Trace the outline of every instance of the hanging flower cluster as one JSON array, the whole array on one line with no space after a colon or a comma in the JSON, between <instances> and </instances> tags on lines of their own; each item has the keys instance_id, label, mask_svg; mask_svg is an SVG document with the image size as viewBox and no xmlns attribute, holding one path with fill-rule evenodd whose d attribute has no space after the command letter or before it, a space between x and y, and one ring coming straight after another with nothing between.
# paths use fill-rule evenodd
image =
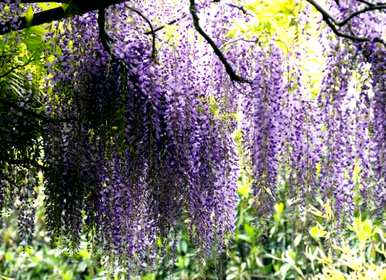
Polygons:
<instances>
[{"instance_id":1,"label":"hanging flower cluster","mask_svg":"<svg viewBox=\"0 0 386 280\"><path fill-rule=\"evenodd\" d=\"M384 183L385 111L384 78L385 70L384 47L377 43L365 44L359 43L354 45L342 39L328 39L327 44L322 33L321 42L327 55L324 76L318 97L314 98L307 90L301 68L285 58L292 56L300 59L299 49L289 51L286 57L275 49L262 52L249 52L248 61L252 58L256 64L249 63L249 67L256 70L256 74L250 89L246 89L243 101L245 143L244 147L250 154L250 161L253 171L255 194L267 193L266 197L258 196L257 200L263 213L273 206L278 186L284 184L289 190L289 196L300 197L304 204L307 198L314 199L315 195L319 195L324 199L334 199L337 216L346 215L351 218L355 209L355 196L358 188L365 204L371 196L375 199L382 210L384 208L385 187ZM376 12L353 19L351 25L357 35L372 38L381 37L380 26L384 16ZM357 1L345 1L339 4L331 0L330 8L336 18L343 19L355 11L364 7ZM369 26L364 26L361 20L369 21Z\"/></svg>"},{"instance_id":2,"label":"hanging flower cluster","mask_svg":"<svg viewBox=\"0 0 386 280\"><path fill-rule=\"evenodd\" d=\"M373 106L374 122L374 130L373 134L374 150L373 148L374 154L375 177L377 182L376 193L377 202L380 209L386 209L386 129L386 87L385 83L386 73L386 50L381 48L375 48L372 53L369 60L371 65L370 69L372 76L374 94L372 108Z\"/></svg>"},{"instance_id":3,"label":"hanging flower cluster","mask_svg":"<svg viewBox=\"0 0 386 280\"><path fill-rule=\"evenodd\" d=\"M283 78L283 72L282 55L280 51L277 47L272 46L265 55L262 51L256 67L256 73L246 100L247 104L244 108L244 114L247 122L243 127L249 127L246 134L246 145L251 149L250 155L253 165L253 174L255 181L255 190L256 194L261 194L262 207L264 211L273 206L273 202L275 198L279 167L279 159L283 142L284 122L283 105L283 100L285 93L285 82Z\"/></svg>"},{"instance_id":4,"label":"hanging flower cluster","mask_svg":"<svg viewBox=\"0 0 386 280\"><path fill-rule=\"evenodd\" d=\"M350 77L351 77L350 56L349 52L342 52L338 45L336 52L331 54L327 63L327 70L323 82L323 86L318 99L321 110L322 124L323 133L322 137L323 145L321 164L321 169L320 188L325 197L334 196L336 203L337 213L341 212L346 204L349 211L353 211L353 190L354 186L352 181L355 157L353 152L353 118L352 111L348 104L350 96L348 92ZM337 81L336 76L343 77Z\"/></svg>"},{"instance_id":5,"label":"hanging flower cluster","mask_svg":"<svg viewBox=\"0 0 386 280\"><path fill-rule=\"evenodd\" d=\"M192 232L192 237L201 247L209 250L214 245L221 245L225 234L232 232L235 222L237 199L236 185L237 175L237 158L232 137L235 121L231 114L235 106L227 88L222 88L221 81L212 84L213 78L220 70L195 59L200 55L213 57L212 53L200 54L194 44L187 44L186 33L177 44L186 44L177 48L167 47L159 56L161 67L153 62L148 41L138 37L137 30L129 27L121 27L116 39L117 45L112 44L111 55L100 42L96 28L97 14L91 13L71 21L72 38L65 34L59 38L61 55L57 64L51 67L54 86L51 116L65 116L74 121L50 124L46 128L46 192L47 220L52 232L58 236L66 236L75 246L83 229L96 232L96 240L112 252L118 252L121 257L149 258L148 252L154 249L157 235L165 236L185 219ZM115 14L108 18L109 22L126 22L133 14L127 12ZM63 95L59 103L55 103L55 95Z\"/></svg>"},{"instance_id":6,"label":"hanging flower cluster","mask_svg":"<svg viewBox=\"0 0 386 280\"><path fill-rule=\"evenodd\" d=\"M330 43L330 52L328 56L327 69L319 99L325 99L321 105L324 140L326 146L322 155L320 186L325 193L329 188L334 195L338 214L343 210L352 216L355 207L353 199L357 185L365 201L368 199L368 194L373 192L373 198L384 207L384 159L384 145L385 141L384 126L385 96L381 81L385 79L380 76L385 69L384 56L384 47L376 43L356 44L352 47L342 39ZM382 37L380 25L385 18L384 14L376 11L352 19L349 32L370 38ZM355 11L363 8L363 4L358 1L344 1L337 7L336 3L331 3L330 8L335 9L337 18L346 18ZM371 85L365 80L367 76L373 81ZM360 81L363 85L352 87ZM360 179L356 174L356 168L360 173ZM358 78L358 73L362 76L362 80Z\"/></svg>"}]
</instances>

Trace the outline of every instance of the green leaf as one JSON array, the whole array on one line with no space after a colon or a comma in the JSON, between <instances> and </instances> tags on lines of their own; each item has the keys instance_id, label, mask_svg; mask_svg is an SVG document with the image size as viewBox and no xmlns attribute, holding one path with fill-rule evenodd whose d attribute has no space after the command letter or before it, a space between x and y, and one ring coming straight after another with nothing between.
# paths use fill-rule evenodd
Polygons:
<instances>
[{"instance_id":1,"label":"green leaf","mask_svg":"<svg viewBox=\"0 0 386 280\"><path fill-rule=\"evenodd\" d=\"M27 10L25 16L26 22L28 27L29 26L30 26L32 22L34 14L34 11L32 6L30 6Z\"/></svg>"},{"instance_id":2,"label":"green leaf","mask_svg":"<svg viewBox=\"0 0 386 280\"><path fill-rule=\"evenodd\" d=\"M281 203L277 203L274 207L275 210L274 219L277 223L278 222L280 221L284 211L285 206L284 203L280 202Z\"/></svg>"},{"instance_id":3,"label":"green leaf","mask_svg":"<svg viewBox=\"0 0 386 280\"><path fill-rule=\"evenodd\" d=\"M152 273L149 273L145 275L141 278L144 280L155 280L156 278L156 274Z\"/></svg>"},{"instance_id":4,"label":"green leaf","mask_svg":"<svg viewBox=\"0 0 386 280\"><path fill-rule=\"evenodd\" d=\"M281 279L286 279L287 274L290 269L291 269L291 265L287 264L283 264L285 265L282 265L279 271L280 276L281 274Z\"/></svg>"},{"instance_id":5,"label":"green leaf","mask_svg":"<svg viewBox=\"0 0 386 280\"><path fill-rule=\"evenodd\" d=\"M324 237L328 234L327 233L321 225L316 225L318 226L313 226L309 231L310 234L312 238L316 239L314 240L319 240L319 239Z\"/></svg>"},{"instance_id":6,"label":"green leaf","mask_svg":"<svg viewBox=\"0 0 386 280\"><path fill-rule=\"evenodd\" d=\"M247 241L245 242L251 243L252 240L251 239L248 235L244 234L239 234L238 236L237 234L237 239L240 240Z\"/></svg>"},{"instance_id":7,"label":"green leaf","mask_svg":"<svg viewBox=\"0 0 386 280\"><path fill-rule=\"evenodd\" d=\"M91 258L91 254L89 252L86 248L82 248L84 249L79 250L78 254L81 258L85 260L89 260Z\"/></svg>"},{"instance_id":8,"label":"green leaf","mask_svg":"<svg viewBox=\"0 0 386 280\"><path fill-rule=\"evenodd\" d=\"M180 253L186 254L188 250L188 246L186 242L187 241L182 240L180 243L179 249Z\"/></svg>"},{"instance_id":9,"label":"green leaf","mask_svg":"<svg viewBox=\"0 0 386 280\"><path fill-rule=\"evenodd\" d=\"M255 231L253 227L248 224L244 224L244 229L248 236L252 239L255 237Z\"/></svg>"},{"instance_id":10,"label":"green leaf","mask_svg":"<svg viewBox=\"0 0 386 280\"><path fill-rule=\"evenodd\" d=\"M297 234L295 239L294 242L294 246L297 247L300 243L302 239L302 234Z\"/></svg>"},{"instance_id":11,"label":"green leaf","mask_svg":"<svg viewBox=\"0 0 386 280\"><path fill-rule=\"evenodd\" d=\"M371 221L367 219L363 221L362 221L360 217L358 218L354 218L353 226L353 230L356 234L359 241L362 243L366 242L369 238L370 239L373 234L373 225Z\"/></svg>"},{"instance_id":12,"label":"green leaf","mask_svg":"<svg viewBox=\"0 0 386 280\"><path fill-rule=\"evenodd\" d=\"M31 53L35 54L35 55L39 54L43 51L45 42L44 42L43 38L46 32L46 29L41 26L35 26L30 28L22 30L23 41L27 47L27 50Z\"/></svg>"}]
</instances>

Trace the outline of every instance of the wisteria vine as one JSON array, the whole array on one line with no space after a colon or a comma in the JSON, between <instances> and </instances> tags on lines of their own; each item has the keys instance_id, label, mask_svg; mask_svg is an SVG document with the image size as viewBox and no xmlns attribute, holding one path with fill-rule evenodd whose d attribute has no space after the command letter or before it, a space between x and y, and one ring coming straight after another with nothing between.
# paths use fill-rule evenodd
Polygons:
<instances>
[{"instance_id":1,"label":"wisteria vine","mask_svg":"<svg viewBox=\"0 0 386 280\"><path fill-rule=\"evenodd\" d=\"M160 7L156 1L112 1L66 10L55 19L60 19L45 36L53 45L45 54L56 57L46 65L47 74L44 118L38 119L44 151L41 158L44 183L46 221L52 237L62 237L76 248L83 233L90 234L98 248L102 247L113 256L135 262L154 261L157 241L177 233L179 224L188 227L191 239L208 254L215 245L223 249L227 235L234 231L238 203L237 184L241 162L252 168L252 192L261 215L268 215L279 198L279 186L283 185L289 188L287 196L300 198L303 204L313 201L314 196L333 200L338 217L352 217L356 206L355 199L359 194L365 204L375 198L377 207L382 211L386 206L386 93L385 85L386 53L380 30L386 19L384 11L361 1L329 1L330 14L314 1L309 1L321 14L331 33L319 35L326 64L318 95L313 97L298 61L306 50L298 46L282 46L279 38L271 37L268 43L250 38L228 39L227 34L233 23L230 19L242 16L248 23L252 16L243 6L202 1L182 1L177 5L165 3ZM8 206L4 201L12 199L13 168L11 160L0 159L0 205ZM18 206L31 204L36 194L34 177L36 169L24 170L25 177L19 175ZM24 22L13 13L0 15L0 34L24 28ZM19 11L19 2L2 1L0 9ZM26 228L32 221L33 211L20 218L22 227ZM232 134L241 127L242 143L237 143ZM305 22L297 27L304 29L311 9L303 8ZM238 144L245 150L243 155L236 153Z\"/></svg>"}]
</instances>

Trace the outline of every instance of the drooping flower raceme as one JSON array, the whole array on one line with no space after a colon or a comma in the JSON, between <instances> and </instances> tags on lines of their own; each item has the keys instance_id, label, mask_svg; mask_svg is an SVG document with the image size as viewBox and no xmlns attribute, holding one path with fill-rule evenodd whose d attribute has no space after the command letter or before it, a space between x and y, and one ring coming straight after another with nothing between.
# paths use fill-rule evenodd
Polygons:
<instances>
[{"instance_id":1,"label":"drooping flower raceme","mask_svg":"<svg viewBox=\"0 0 386 280\"><path fill-rule=\"evenodd\" d=\"M187 33L176 43L183 45L177 48L167 46L158 57L163 66L159 66L151 59L151 47L148 40L138 37L138 31L130 27L122 27L111 47L111 58L100 42L96 28L97 14L91 13L73 19L71 26L74 38L73 46L68 47L68 36L62 36L59 43L62 47L59 63L52 70L55 94L65 94L62 104L54 104L51 115L67 113L75 122L48 125L46 129L47 189L48 220L54 233L67 235L75 244L83 228L97 232L97 239L109 250L119 252L119 256L145 258L148 252L155 247L156 235L165 235L185 218L185 210L190 218L188 224L194 234L194 238L203 248L210 249L213 244L222 245L224 235L232 231L235 223L237 199L236 191L237 159L231 134L236 125L231 114L235 107L229 89L218 83L212 84L212 80L218 75L225 77L225 71L204 62L209 58L213 60L214 55L207 50L202 54L195 43L188 43ZM111 15L109 22L125 22L126 18L133 15L123 8L123 12ZM83 212L87 217L84 225ZM209 105L214 98L216 104Z\"/></svg>"},{"instance_id":2,"label":"drooping flower raceme","mask_svg":"<svg viewBox=\"0 0 386 280\"><path fill-rule=\"evenodd\" d=\"M375 176L377 184L375 197L380 208L381 209L385 209L386 205L386 131L386 87L385 83L386 79L386 51L383 47L375 48L370 57L370 62L371 66L370 69L372 76L372 84L374 92L373 104L374 122L374 133L373 137L374 149L374 156Z\"/></svg>"},{"instance_id":3,"label":"drooping flower raceme","mask_svg":"<svg viewBox=\"0 0 386 280\"><path fill-rule=\"evenodd\" d=\"M280 50L273 46L265 55L262 51L257 64L255 76L251 86L250 92L247 98L250 100L245 108L245 112L246 119L250 126L247 137L247 144L251 149L251 158L253 166L253 173L256 187L255 190L257 194L262 193L264 208L273 206L269 201L275 200L275 190L277 183L280 156L283 142L284 123L283 112L283 102L285 83L283 78L282 57Z\"/></svg>"}]
</instances>

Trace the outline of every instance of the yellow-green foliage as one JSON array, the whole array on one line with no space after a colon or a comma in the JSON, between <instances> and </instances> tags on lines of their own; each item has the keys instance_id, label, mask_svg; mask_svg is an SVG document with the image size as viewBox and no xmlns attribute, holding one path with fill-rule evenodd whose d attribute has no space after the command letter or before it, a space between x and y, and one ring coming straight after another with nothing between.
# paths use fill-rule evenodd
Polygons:
<instances>
[{"instance_id":1,"label":"yellow-green foliage","mask_svg":"<svg viewBox=\"0 0 386 280\"><path fill-rule=\"evenodd\" d=\"M347 280L352 279L356 280L375 279L386 279L386 263L378 260L381 259L386 260L385 241L385 234L384 229L373 224L371 220L357 217L349 228L353 234L350 239L345 239L338 242L332 239L330 241L332 246L330 251L326 253L319 249L316 259L323 264L322 272L316 275L313 279L338 279Z\"/></svg>"},{"instance_id":2,"label":"yellow-green foliage","mask_svg":"<svg viewBox=\"0 0 386 280\"><path fill-rule=\"evenodd\" d=\"M229 30L228 35L229 37L234 38L241 36L247 38L251 38L258 35L260 41L269 42L272 37L280 38L279 42L283 43L286 46L291 45L297 36L296 37L297 29L297 16L299 13L301 6L294 0L275 0L271 1L257 0L252 0L243 4L244 8L251 14L254 16L252 20L248 22L242 19L235 20L233 27Z\"/></svg>"},{"instance_id":3,"label":"yellow-green foliage","mask_svg":"<svg viewBox=\"0 0 386 280\"><path fill-rule=\"evenodd\" d=\"M257 38L260 45L263 47L273 43L277 45L289 59L297 64L304 74L302 84L307 87L310 93L310 97L315 98L320 89L325 60L321 46L318 40L321 31L317 29L317 23L320 19L319 13L313 9L305 13L304 11L310 8L305 1L295 0L246 0L239 2L249 14L253 16L251 20L246 20L242 18L238 18L233 21L227 35L232 39L236 39L241 38L249 40ZM292 52L296 49L303 54L299 57ZM306 17L308 22L301 18Z\"/></svg>"}]
</instances>

